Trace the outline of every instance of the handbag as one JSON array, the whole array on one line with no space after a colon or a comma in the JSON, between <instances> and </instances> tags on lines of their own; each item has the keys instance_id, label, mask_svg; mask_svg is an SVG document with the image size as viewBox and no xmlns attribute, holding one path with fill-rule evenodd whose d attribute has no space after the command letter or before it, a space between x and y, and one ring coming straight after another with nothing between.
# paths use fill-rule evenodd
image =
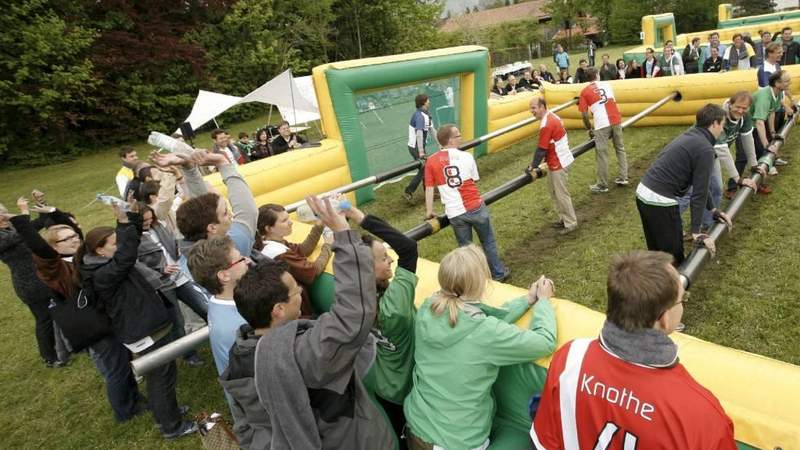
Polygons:
<instances>
[{"instance_id":1,"label":"handbag","mask_svg":"<svg viewBox=\"0 0 800 450\"><path fill-rule=\"evenodd\" d=\"M213 450L240 450L238 440L232 431L229 425L219 413L215 413L209 414L202 412L196 418L198 424L200 440L204 449Z\"/></svg>"},{"instance_id":2,"label":"handbag","mask_svg":"<svg viewBox=\"0 0 800 450\"><path fill-rule=\"evenodd\" d=\"M112 334L110 318L100 306L90 289L80 289L75 297L51 299L48 308L51 316L75 352L82 350Z\"/></svg>"}]
</instances>

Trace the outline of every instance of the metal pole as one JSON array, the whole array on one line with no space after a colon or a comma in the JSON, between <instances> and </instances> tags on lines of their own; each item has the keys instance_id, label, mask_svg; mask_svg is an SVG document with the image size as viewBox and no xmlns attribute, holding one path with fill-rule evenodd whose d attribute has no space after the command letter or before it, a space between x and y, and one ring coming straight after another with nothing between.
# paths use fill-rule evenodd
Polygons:
<instances>
[{"instance_id":1,"label":"metal pole","mask_svg":"<svg viewBox=\"0 0 800 450\"><path fill-rule=\"evenodd\" d=\"M466 150L477 146L491 139L536 122L538 119L531 117L523 120L499 129L474 139L461 144L459 147L460 150ZM557 112L567 108L577 103L578 99L576 98L557 106L550 110L553 112Z\"/></svg>"},{"instance_id":2,"label":"metal pole","mask_svg":"<svg viewBox=\"0 0 800 450\"><path fill-rule=\"evenodd\" d=\"M417 160L396 168L337 188L319 195L324 196L347 193L374 184L387 180L411 171L418 169L424 162ZM538 119L531 117L492 132L467 142L459 146L459 150L466 150L475 147L488 140L533 123ZM578 99L573 99L552 109L553 113L569 107L577 103ZM300 206L305 203L304 199L286 206L287 212L293 212Z\"/></svg>"},{"instance_id":3,"label":"metal pole","mask_svg":"<svg viewBox=\"0 0 800 450\"><path fill-rule=\"evenodd\" d=\"M142 375L162 365L179 358L188 351L197 347L208 340L209 332L208 326L203 327L172 342L153 352L147 354L135 359L131 363L132 369L136 375Z\"/></svg>"},{"instance_id":4,"label":"metal pole","mask_svg":"<svg viewBox=\"0 0 800 450\"><path fill-rule=\"evenodd\" d=\"M707 248L703 247L695 247L687 258L679 268L680 277L684 288L688 290L693 282L706 264L711 259L711 255ZM749 188L741 188L728 206L724 212L733 220L740 211L749 197L755 193ZM789 132L794 125L794 116L783 126L778 135L773 138L772 144L776 145L778 150L782 147ZM726 224L716 223L711 229L708 234L716 244L719 240L728 230ZM773 166L775 155L771 153L767 153L767 155L759 160L758 166L766 170ZM763 178L760 173L755 172L751 177L756 184L760 184Z\"/></svg>"},{"instance_id":5,"label":"metal pole","mask_svg":"<svg viewBox=\"0 0 800 450\"><path fill-rule=\"evenodd\" d=\"M487 192L483 197L484 203L488 205L520 189L533 181L533 179L529 174L525 173ZM449 225L449 221L445 214L440 214L435 218L429 219L404 233L408 237L418 241L439 231ZM681 97L680 93L676 91L670 94L627 120L621 124L622 128L626 128L630 126L672 100L679 101ZM595 142L593 138L571 149L573 156L576 158L587 152L595 147Z\"/></svg>"}]
</instances>

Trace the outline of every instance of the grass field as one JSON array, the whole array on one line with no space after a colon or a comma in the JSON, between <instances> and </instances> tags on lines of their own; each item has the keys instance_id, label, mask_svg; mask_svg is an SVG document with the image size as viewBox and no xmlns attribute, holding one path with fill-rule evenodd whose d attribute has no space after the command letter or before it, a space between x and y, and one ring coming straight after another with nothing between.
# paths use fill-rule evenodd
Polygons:
<instances>
[{"instance_id":1,"label":"grass field","mask_svg":"<svg viewBox=\"0 0 800 450\"><path fill-rule=\"evenodd\" d=\"M795 131L787 143L785 153L792 163L770 182L776 191L770 196L754 198L736 221L733 237L720 242L718 255L694 284L684 320L689 334L717 343L800 365L800 333L797 300L800 295L797 259L800 248L796 227L800 220L800 198L796 194L800 160L792 157L800 142L800 132ZM523 287L543 272L555 280L557 295L602 311L604 307L606 269L611 254L645 246L633 199L633 188L659 150L685 127L631 129L625 133L633 184L599 196L588 193L595 167L591 152L576 161L571 171L570 186L581 229L563 238L548 226L556 218L549 198L540 180L490 207L503 259L513 272L510 283ZM3 448L174 448L199 448L197 437L169 443L162 441L149 416L139 418L127 425L113 423L100 378L85 355L76 356L72 365L61 370L45 369L36 352L31 315L13 293L5 265L0 270L0 354L4 359L0 372L4 382L0 392L0 407L8 429ZM86 206L95 193L111 189L119 159L110 151L87 156L72 162L33 169L0 171L0 201L13 209L14 199L36 187L46 192L53 203L76 213L84 229L113 222L111 213L96 205ZM178 399L196 412L202 410L226 411L207 345L200 352L208 363L205 368L191 369L179 363ZM478 186L485 192L520 173L531 157L534 143L526 140L505 151L478 160L482 178ZM404 230L420 222L424 211L421 194L415 206L406 205L400 194L406 180L378 189L376 201L364 208L385 218ZM437 261L456 244L451 231L447 229L421 242L421 256ZM250 131L265 121L264 117L231 128L233 132ZM569 132L573 146L586 138L585 132ZM211 142L203 135L196 142L200 147ZM140 145L140 153L146 153L148 146Z\"/></svg>"}]
</instances>

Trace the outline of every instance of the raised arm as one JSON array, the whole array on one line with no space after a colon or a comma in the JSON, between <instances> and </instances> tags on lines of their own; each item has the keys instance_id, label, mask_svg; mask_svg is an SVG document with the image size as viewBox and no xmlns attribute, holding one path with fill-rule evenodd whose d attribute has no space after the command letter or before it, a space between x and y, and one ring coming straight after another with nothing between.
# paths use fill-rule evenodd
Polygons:
<instances>
[{"instance_id":1,"label":"raised arm","mask_svg":"<svg viewBox=\"0 0 800 450\"><path fill-rule=\"evenodd\" d=\"M138 248L140 243L141 225L141 215L136 212L117 212L118 221L116 229L117 249L110 261L98 269L93 276L95 288L99 291L114 290L128 277L138 258Z\"/></svg>"},{"instance_id":2,"label":"raised arm","mask_svg":"<svg viewBox=\"0 0 800 450\"><path fill-rule=\"evenodd\" d=\"M358 224L365 230L387 243L398 254L398 266L410 272L415 273L416 271L418 256L418 246L416 241L407 237L401 232L382 219L372 215L366 215L358 209L354 207L345 213L351 219Z\"/></svg>"},{"instance_id":3,"label":"raised arm","mask_svg":"<svg viewBox=\"0 0 800 450\"><path fill-rule=\"evenodd\" d=\"M376 288L371 250L363 244L358 234L350 229L344 217L334 212L327 200L324 205L315 198L308 198L307 202L328 227L334 231L335 235L334 251L336 255L334 261L335 283L335 301L330 311L321 315L314 326L296 340L296 360L300 365L300 369L307 384L316 385L332 383L343 389L349 381L354 368L355 359L369 335L376 318L377 309Z\"/></svg>"}]
</instances>

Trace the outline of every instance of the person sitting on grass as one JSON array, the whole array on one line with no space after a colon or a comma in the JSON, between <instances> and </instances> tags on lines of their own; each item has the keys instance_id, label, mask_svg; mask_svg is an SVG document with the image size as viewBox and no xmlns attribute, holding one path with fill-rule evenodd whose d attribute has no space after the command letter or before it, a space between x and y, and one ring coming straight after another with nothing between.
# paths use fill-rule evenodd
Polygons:
<instances>
[{"instance_id":1,"label":"person sitting on grass","mask_svg":"<svg viewBox=\"0 0 800 450\"><path fill-rule=\"evenodd\" d=\"M314 312L310 301L309 290L314 281L322 274L332 255L331 247L333 243L330 235L324 237L324 243L318 256L314 261L307 259L315 250L323 232L323 225L317 222L312 228L304 241L299 244L289 242L285 239L291 235L293 223L284 207L276 204L267 204L260 207L257 225L258 235L255 248L260 250L262 254L271 259L279 259L284 261L288 264L291 274L302 287L303 293L302 312L304 316L311 317Z\"/></svg>"},{"instance_id":2,"label":"person sitting on grass","mask_svg":"<svg viewBox=\"0 0 800 450\"><path fill-rule=\"evenodd\" d=\"M377 296L372 251L350 227L342 215L335 212L328 201L306 198L308 204L323 223L334 232L335 299L330 310L314 320L299 319L301 312L301 290L284 261L262 261L247 272L239 281L234 293L236 307L247 322L239 331L236 344L231 350L229 366L219 380L233 398L239 444L245 449L394 449L397 445L390 426L362 381L375 361L375 340L371 331L377 317Z\"/></svg>"},{"instance_id":3,"label":"person sitting on grass","mask_svg":"<svg viewBox=\"0 0 800 450\"><path fill-rule=\"evenodd\" d=\"M556 341L554 313L549 298L552 294L552 282L543 277L533 285L528 293L507 305L508 310L494 309L482 303L490 276L486 259L480 248L472 245L453 250L442 259L438 274L440 289L422 304L415 319L415 364L412 389L404 404L408 427L409 449L416 450L437 448L458 449L488 448L495 404L492 395L492 386L501 367L529 362L548 355L555 351ZM529 309L534 315L527 330L503 321L508 314L520 316Z\"/></svg>"}]
</instances>

